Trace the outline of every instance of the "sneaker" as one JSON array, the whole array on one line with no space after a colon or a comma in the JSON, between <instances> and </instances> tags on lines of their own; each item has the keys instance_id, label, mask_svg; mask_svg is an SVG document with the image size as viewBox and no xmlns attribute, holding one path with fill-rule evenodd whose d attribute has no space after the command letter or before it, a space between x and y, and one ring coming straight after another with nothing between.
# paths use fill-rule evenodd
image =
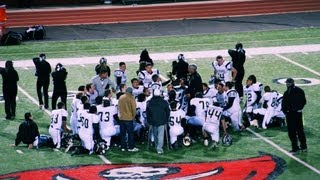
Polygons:
<instances>
[{"instance_id":1,"label":"sneaker","mask_svg":"<svg viewBox=\"0 0 320 180\"><path fill-rule=\"evenodd\" d=\"M129 152L136 152L140 150L137 148L131 148L133 149L128 149Z\"/></svg>"},{"instance_id":2,"label":"sneaker","mask_svg":"<svg viewBox=\"0 0 320 180\"><path fill-rule=\"evenodd\" d=\"M67 153L73 145L73 143L71 142L69 143L68 144L68 145L65 150L65 153Z\"/></svg>"},{"instance_id":3,"label":"sneaker","mask_svg":"<svg viewBox=\"0 0 320 180\"><path fill-rule=\"evenodd\" d=\"M209 141L210 140L206 139L204 141L204 146L208 146L209 145Z\"/></svg>"},{"instance_id":4,"label":"sneaker","mask_svg":"<svg viewBox=\"0 0 320 180\"><path fill-rule=\"evenodd\" d=\"M163 154L163 151L157 151L157 154Z\"/></svg>"},{"instance_id":5,"label":"sneaker","mask_svg":"<svg viewBox=\"0 0 320 180\"><path fill-rule=\"evenodd\" d=\"M299 150L292 150L288 152L291 153L293 155L300 153L299 152Z\"/></svg>"},{"instance_id":6,"label":"sneaker","mask_svg":"<svg viewBox=\"0 0 320 180\"><path fill-rule=\"evenodd\" d=\"M126 151L126 149L122 148L121 150L122 152Z\"/></svg>"},{"instance_id":7,"label":"sneaker","mask_svg":"<svg viewBox=\"0 0 320 180\"><path fill-rule=\"evenodd\" d=\"M57 152L61 151L57 148L54 148L53 151Z\"/></svg>"},{"instance_id":8,"label":"sneaker","mask_svg":"<svg viewBox=\"0 0 320 180\"><path fill-rule=\"evenodd\" d=\"M307 152L309 150L307 148L303 148L302 147L301 152Z\"/></svg>"},{"instance_id":9,"label":"sneaker","mask_svg":"<svg viewBox=\"0 0 320 180\"><path fill-rule=\"evenodd\" d=\"M43 105L39 105L39 109L42 110L43 110L44 106L43 108Z\"/></svg>"}]
</instances>

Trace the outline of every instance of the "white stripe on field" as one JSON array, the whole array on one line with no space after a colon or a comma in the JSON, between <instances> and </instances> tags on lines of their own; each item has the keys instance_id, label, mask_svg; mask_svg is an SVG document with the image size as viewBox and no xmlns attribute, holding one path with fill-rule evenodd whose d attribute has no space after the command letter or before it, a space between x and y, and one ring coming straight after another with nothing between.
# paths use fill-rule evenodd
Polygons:
<instances>
[{"instance_id":1,"label":"white stripe on field","mask_svg":"<svg viewBox=\"0 0 320 180\"><path fill-rule=\"evenodd\" d=\"M37 105L38 105L38 101L34 98L32 96L19 86L18 87L19 91L23 93L30 101ZM111 164L111 163L108 159L101 155L99 155L100 159L107 164ZM51 116L51 112L49 110L45 109L43 110L50 116ZM17 149L17 153L19 153L18 151ZM21 152L23 153L22 150Z\"/></svg>"},{"instance_id":2,"label":"white stripe on field","mask_svg":"<svg viewBox=\"0 0 320 180\"><path fill-rule=\"evenodd\" d=\"M294 61L290 59L279 54L275 54L276 56L284 60L285 60L290 63L300 67L316 75L320 76L320 73L317 72L309 68Z\"/></svg>"},{"instance_id":3,"label":"white stripe on field","mask_svg":"<svg viewBox=\"0 0 320 180\"><path fill-rule=\"evenodd\" d=\"M23 154L23 151L19 150L17 150L15 151L19 154Z\"/></svg>"},{"instance_id":4,"label":"white stripe on field","mask_svg":"<svg viewBox=\"0 0 320 180\"><path fill-rule=\"evenodd\" d=\"M281 147L270 140L269 140L261 135L257 133L249 128L247 128L247 130L264 141L274 147L278 150L280 151L289 157L295 160L311 170L320 175L320 170L319 170L302 160L293 155L287 151L285 150Z\"/></svg>"},{"instance_id":5,"label":"white stripe on field","mask_svg":"<svg viewBox=\"0 0 320 180\"><path fill-rule=\"evenodd\" d=\"M300 52L303 54L308 55L310 53L304 52Z\"/></svg>"}]
</instances>

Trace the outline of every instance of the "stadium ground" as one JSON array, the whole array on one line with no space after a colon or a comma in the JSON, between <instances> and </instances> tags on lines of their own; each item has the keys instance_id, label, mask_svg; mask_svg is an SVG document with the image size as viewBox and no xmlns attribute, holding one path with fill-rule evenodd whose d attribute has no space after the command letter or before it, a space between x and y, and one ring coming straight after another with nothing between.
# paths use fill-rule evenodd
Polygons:
<instances>
[{"instance_id":1,"label":"stadium ground","mask_svg":"<svg viewBox=\"0 0 320 180\"><path fill-rule=\"evenodd\" d=\"M122 167L138 168L142 166L180 168L180 173L175 177L173 175L165 177L186 179L194 176L184 174L185 166L191 166L199 174L206 175L207 169L198 170L193 165L203 162L213 162L213 164L204 164L196 167L209 167L210 172L219 172L213 177L220 178L244 179L248 177L278 179L319 179L320 164L318 160L320 147L318 143L320 126L317 120L320 118L318 111L318 93L320 89L320 85L303 86L307 96L308 102L304 112L305 128L308 140L309 152L299 154L295 156L305 163L299 162L281 149L290 150L290 145L285 128L274 128L266 130L252 129L258 136L246 131L239 134L231 133L234 139L234 144L229 147L220 146L217 150L213 151L203 146L202 142L196 143L190 147L175 151L167 151L161 157L152 151L147 151L146 145L137 144L142 151L137 153L122 152L116 148L112 148L104 157L116 166L105 166L106 160L96 156L71 157L68 153L54 152L50 149L44 148L37 151L29 151L23 145L15 148L4 146L13 142L18 125L25 111L31 111L39 125L41 134L47 134L47 127L49 120L48 114L38 109L29 99L36 98L35 88L34 67L19 67L20 85L17 120L11 121L3 121L0 125L0 140L5 145L0 148L1 154L7 155L1 157L1 162L8 162L0 164L0 174L19 172L15 176L32 178L36 176L45 175L50 178L59 175L76 178L80 177L88 179L93 176L98 179L98 173L107 170ZM178 53L202 50L211 50L206 57L196 56L187 60L197 64L204 81L208 80L212 72L210 64L212 59L211 53L223 53L228 48L232 48L237 41L244 42L250 55L246 64L246 75L255 74L260 82L284 93L285 85L273 83L287 77L295 77L299 85L304 85L310 81L303 81L310 77L318 81L320 68L319 63L319 50L308 51L310 47L319 48L318 28L304 28L277 31L234 33L191 36L182 36L153 38L114 40L112 45L120 44L111 52L104 49L81 55L81 51L90 50L105 44L109 40L103 41L92 48L94 41L46 42L41 43L29 42L19 47L9 47L1 52L1 59L14 58L14 52L21 53L16 59L24 60L37 55L39 51L48 52L49 57L59 58L68 57L77 57L87 63L78 63L74 65L66 66L69 72L67 83L70 91L75 90L79 84L87 83L94 74L93 68L99 57L87 58L93 55L103 55L110 58L112 69L116 68L121 56L110 56L108 55L137 54L131 57L133 61L128 62L129 77L133 77L137 67L136 58L140 47L146 47L153 53L159 53L159 59L166 59L156 62L156 67L163 73L170 70L170 60L175 59ZM249 48L268 47L270 53L258 54L258 50ZM289 46L290 52L279 51L281 46ZM81 176L80 168L87 168L85 176ZM223 167L224 171L214 171L213 167ZM160 52L171 52L172 58L165 54ZM21 93L21 89L31 96L26 96ZM4 109L1 105L0 112L4 115ZM39 169L43 169L30 172L25 170ZM18 61L14 64L24 63L27 61ZM268 144L268 140L273 141L273 145ZM49 58L50 62L54 63L53 58ZM172 48L176 44L178 48ZM191 47L194 43L197 47ZM308 47L305 51L302 47ZM26 171L23 175L20 171ZM214 49L222 51L211 51ZM131 46L131 49L125 49Z\"/></svg>"}]
</instances>

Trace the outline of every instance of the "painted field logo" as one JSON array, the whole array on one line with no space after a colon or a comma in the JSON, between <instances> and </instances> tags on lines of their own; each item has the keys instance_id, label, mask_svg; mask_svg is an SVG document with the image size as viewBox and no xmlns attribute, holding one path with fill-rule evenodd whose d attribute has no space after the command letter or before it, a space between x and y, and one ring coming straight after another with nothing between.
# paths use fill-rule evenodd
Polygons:
<instances>
[{"instance_id":1,"label":"painted field logo","mask_svg":"<svg viewBox=\"0 0 320 180\"><path fill-rule=\"evenodd\" d=\"M221 178L236 179L274 179L285 170L285 161L277 157L270 155L262 155L257 157L247 159L224 161L211 162L193 163L156 164L133 164L125 165L121 164L115 165L90 165L67 167L58 167L34 170L20 172L2 175L0 175L0 179L19 179L23 180L36 179L56 179L54 180L62 179L66 180L77 179L109 179L113 180L118 179L168 179L181 180Z\"/></svg>"},{"instance_id":2,"label":"painted field logo","mask_svg":"<svg viewBox=\"0 0 320 180\"><path fill-rule=\"evenodd\" d=\"M295 83L295 85L300 86L311 86L320 84L320 80L313 78L291 78L294 79ZM285 84L283 85L287 84L285 82L287 78L276 78L278 79L273 79L273 82L279 84Z\"/></svg>"}]
</instances>

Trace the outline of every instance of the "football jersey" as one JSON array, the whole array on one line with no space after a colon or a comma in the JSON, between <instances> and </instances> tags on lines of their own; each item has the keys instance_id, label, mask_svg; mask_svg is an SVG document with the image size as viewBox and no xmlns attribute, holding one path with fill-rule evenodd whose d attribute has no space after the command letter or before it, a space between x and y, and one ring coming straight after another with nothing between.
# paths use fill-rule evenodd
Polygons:
<instances>
[{"instance_id":1,"label":"football jersey","mask_svg":"<svg viewBox=\"0 0 320 180\"><path fill-rule=\"evenodd\" d=\"M125 71L123 71L119 69L118 69L114 71L115 81L116 82L117 82L117 78L121 78L121 84L126 84L127 78L127 72Z\"/></svg>"},{"instance_id":2,"label":"football jersey","mask_svg":"<svg viewBox=\"0 0 320 180\"><path fill-rule=\"evenodd\" d=\"M53 110L51 114L51 121L50 128L61 130L62 126L62 117L68 117L68 112L64 109L55 109L57 110Z\"/></svg>"},{"instance_id":3,"label":"football jersey","mask_svg":"<svg viewBox=\"0 0 320 180\"><path fill-rule=\"evenodd\" d=\"M181 121L183 117L184 119L186 115L185 111L181 110L180 108L179 110L173 111L170 112L169 126L172 127L177 126L181 126Z\"/></svg>"},{"instance_id":4,"label":"football jersey","mask_svg":"<svg viewBox=\"0 0 320 180\"><path fill-rule=\"evenodd\" d=\"M77 117L78 106L81 106L78 104L81 104L81 100L76 98L73 98L73 100L71 104L71 116L73 117Z\"/></svg>"},{"instance_id":5,"label":"football jersey","mask_svg":"<svg viewBox=\"0 0 320 180\"><path fill-rule=\"evenodd\" d=\"M137 115L139 116L140 120L143 124L146 122L146 101L142 101L144 102L136 102L137 106Z\"/></svg>"},{"instance_id":6,"label":"football jersey","mask_svg":"<svg viewBox=\"0 0 320 180\"><path fill-rule=\"evenodd\" d=\"M140 85L139 84L138 88L136 88L132 87L133 91L132 93L134 97L136 97L140 94L142 94L144 89L144 86Z\"/></svg>"},{"instance_id":7,"label":"football jersey","mask_svg":"<svg viewBox=\"0 0 320 180\"><path fill-rule=\"evenodd\" d=\"M100 130L105 129L109 127L114 126L114 116L117 112L115 107L113 106L109 106L107 107L103 107L99 108L98 113L97 111L98 116L100 123L99 121Z\"/></svg>"},{"instance_id":8,"label":"football jersey","mask_svg":"<svg viewBox=\"0 0 320 180\"><path fill-rule=\"evenodd\" d=\"M161 92L162 90L162 83L160 82L152 82L149 86L149 87L152 91L150 92L152 92L156 89L160 90Z\"/></svg>"},{"instance_id":9,"label":"football jersey","mask_svg":"<svg viewBox=\"0 0 320 180\"><path fill-rule=\"evenodd\" d=\"M139 72L138 76L139 80L143 82L143 86L147 88L149 88L149 85L153 82L152 77L152 76L156 74L158 75L160 74L158 70L156 69L152 69L152 71L153 72L149 73L145 70Z\"/></svg>"},{"instance_id":10,"label":"football jersey","mask_svg":"<svg viewBox=\"0 0 320 180\"><path fill-rule=\"evenodd\" d=\"M257 95L256 92L261 92L263 87L264 86L260 83L255 83L248 87L246 86L244 86L244 91L246 95L247 99L246 100L246 106L248 107L252 106L257 99Z\"/></svg>"},{"instance_id":11,"label":"football jersey","mask_svg":"<svg viewBox=\"0 0 320 180\"><path fill-rule=\"evenodd\" d=\"M220 118L222 114L223 108L215 106L209 106L207 110L206 119L206 123L214 124L219 126L220 122Z\"/></svg>"},{"instance_id":12,"label":"football jersey","mask_svg":"<svg viewBox=\"0 0 320 180\"><path fill-rule=\"evenodd\" d=\"M209 98L212 102L216 102L216 98L217 90L214 88L208 88L207 90L203 92L203 97L205 98Z\"/></svg>"},{"instance_id":13,"label":"football jersey","mask_svg":"<svg viewBox=\"0 0 320 180\"><path fill-rule=\"evenodd\" d=\"M210 100L207 98L193 98L192 100L191 98L190 105L194 105L196 107L195 112L196 116L197 116L204 119L205 117L206 112L207 108L210 104Z\"/></svg>"},{"instance_id":14,"label":"football jersey","mask_svg":"<svg viewBox=\"0 0 320 180\"><path fill-rule=\"evenodd\" d=\"M231 113L237 112L241 110L240 101L239 95L236 90L232 89L231 89L227 91L226 94L226 104L228 104L229 98L235 98L232 105L229 109L226 110Z\"/></svg>"},{"instance_id":15,"label":"football jersey","mask_svg":"<svg viewBox=\"0 0 320 180\"><path fill-rule=\"evenodd\" d=\"M231 81L231 75L232 63L227 61L224 61L222 65L219 65L217 61L216 61L212 63L213 69L216 75L216 78L222 80L220 81L226 82Z\"/></svg>"},{"instance_id":16,"label":"football jersey","mask_svg":"<svg viewBox=\"0 0 320 180\"><path fill-rule=\"evenodd\" d=\"M275 107L275 110L278 111L282 111L282 105L283 95L281 93L277 93L277 103Z\"/></svg>"},{"instance_id":17,"label":"football jersey","mask_svg":"<svg viewBox=\"0 0 320 180\"><path fill-rule=\"evenodd\" d=\"M88 109L80 109L79 111L78 109L77 116L77 126L78 130L80 127L81 129L82 123L85 117L88 112Z\"/></svg>"},{"instance_id":18,"label":"football jersey","mask_svg":"<svg viewBox=\"0 0 320 180\"><path fill-rule=\"evenodd\" d=\"M277 104L277 93L275 92L266 92L262 97L262 99L263 103L267 103L269 109L270 107L275 108Z\"/></svg>"},{"instance_id":19,"label":"football jersey","mask_svg":"<svg viewBox=\"0 0 320 180\"><path fill-rule=\"evenodd\" d=\"M95 114L89 113L85 113L84 112L83 117L82 123L79 130L79 134L92 135L93 135L94 131L93 127L93 123L98 123L99 121L98 116Z\"/></svg>"}]
</instances>

